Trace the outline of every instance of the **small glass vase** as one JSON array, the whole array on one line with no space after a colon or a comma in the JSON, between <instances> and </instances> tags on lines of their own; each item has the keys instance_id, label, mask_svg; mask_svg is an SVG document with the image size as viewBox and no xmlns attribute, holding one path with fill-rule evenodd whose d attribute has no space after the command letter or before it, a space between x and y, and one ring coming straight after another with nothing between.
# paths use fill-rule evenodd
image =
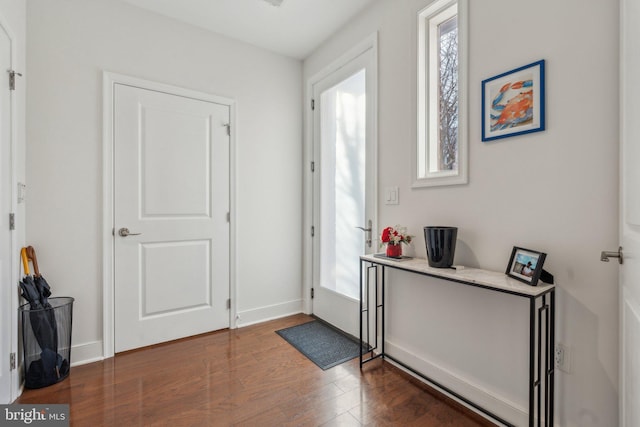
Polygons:
<instances>
[{"instance_id":1,"label":"small glass vase","mask_svg":"<svg viewBox=\"0 0 640 427\"><path fill-rule=\"evenodd\" d=\"M396 258L400 258L402 255L402 245L400 244L387 244L386 251L386 256L389 257Z\"/></svg>"}]
</instances>

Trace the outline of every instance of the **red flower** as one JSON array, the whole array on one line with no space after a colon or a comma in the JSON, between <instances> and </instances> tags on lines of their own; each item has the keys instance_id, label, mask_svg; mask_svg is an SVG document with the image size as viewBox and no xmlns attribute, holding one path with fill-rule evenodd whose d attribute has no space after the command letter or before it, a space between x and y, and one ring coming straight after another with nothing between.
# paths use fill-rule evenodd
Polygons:
<instances>
[{"instance_id":1,"label":"red flower","mask_svg":"<svg viewBox=\"0 0 640 427\"><path fill-rule=\"evenodd\" d=\"M383 229L380 238L380 244L381 246L385 244L390 245L399 245L402 243L409 244L412 240L413 236L406 234L406 228L399 226L393 227L387 227Z\"/></svg>"},{"instance_id":2,"label":"red flower","mask_svg":"<svg viewBox=\"0 0 640 427\"><path fill-rule=\"evenodd\" d=\"M388 227L384 229L381 236L381 241L385 243L388 243L390 240L390 235L393 230L393 228L392 227Z\"/></svg>"}]
</instances>

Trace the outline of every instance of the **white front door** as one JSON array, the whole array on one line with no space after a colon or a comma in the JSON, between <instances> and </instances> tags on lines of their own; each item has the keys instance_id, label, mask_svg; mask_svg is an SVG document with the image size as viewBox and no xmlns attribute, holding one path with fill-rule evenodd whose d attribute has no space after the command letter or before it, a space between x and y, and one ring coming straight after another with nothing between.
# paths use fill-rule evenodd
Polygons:
<instances>
[{"instance_id":1,"label":"white front door","mask_svg":"<svg viewBox=\"0 0 640 427\"><path fill-rule=\"evenodd\" d=\"M640 75L640 29L637 24L640 19L640 4L634 0L622 0L621 5L621 106L621 181L622 193L620 210L621 216L621 246L623 247L624 261L620 269L620 388L619 392L620 406L620 426L625 427L640 426L640 232L640 168L637 163L640 156L640 87L637 76Z\"/></svg>"},{"instance_id":2,"label":"white front door","mask_svg":"<svg viewBox=\"0 0 640 427\"><path fill-rule=\"evenodd\" d=\"M374 48L372 47L342 64L337 70L313 84L314 111L313 120L314 165L314 209L313 312L316 316L353 335L358 336L359 320L359 255L373 252L377 244L375 222L375 61ZM371 230L365 232L357 227Z\"/></svg>"},{"instance_id":3,"label":"white front door","mask_svg":"<svg viewBox=\"0 0 640 427\"><path fill-rule=\"evenodd\" d=\"M229 197L229 144L230 106L190 97L120 84L116 84L114 90L114 212L115 348L118 352L229 327Z\"/></svg>"},{"instance_id":4,"label":"white front door","mask_svg":"<svg viewBox=\"0 0 640 427\"><path fill-rule=\"evenodd\" d=\"M0 212L2 220L0 227L0 404L5 404L11 402L11 379L9 355L12 351L11 343L15 326L16 313L13 306L13 301L16 296L13 290L17 286L12 277L12 233L9 228L9 215L12 211L13 180L12 171L11 112L11 93L9 89L7 70L11 70L11 42L4 29L0 26L0 184Z\"/></svg>"}]
</instances>

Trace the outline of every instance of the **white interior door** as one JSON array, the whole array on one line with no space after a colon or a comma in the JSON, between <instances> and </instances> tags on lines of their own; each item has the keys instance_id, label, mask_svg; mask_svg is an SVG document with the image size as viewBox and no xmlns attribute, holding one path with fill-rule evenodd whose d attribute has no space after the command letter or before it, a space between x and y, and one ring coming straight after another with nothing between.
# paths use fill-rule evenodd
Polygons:
<instances>
[{"instance_id":1,"label":"white interior door","mask_svg":"<svg viewBox=\"0 0 640 427\"><path fill-rule=\"evenodd\" d=\"M620 425L624 427L640 426L640 234L640 168L638 164L640 152L640 86L637 79L640 74L640 28L637 24L640 20L640 3L634 0L622 0L621 5L621 121L621 188L621 244L625 256L620 271L620 361Z\"/></svg>"},{"instance_id":2,"label":"white interior door","mask_svg":"<svg viewBox=\"0 0 640 427\"><path fill-rule=\"evenodd\" d=\"M358 335L359 289L359 256L374 251L376 242L375 214L375 65L373 47L345 63L338 69L313 85L314 109L313 121L314 133L314 209L313 314L354 336ZM356 227L361 227L371 231L364 231Z\"/></svg>"},{"instance_id":3,"label":"white interior door","mask_svg":"<svg viewBox=\"0 0 640 427\"><path fill-rule=\"evenodd\" d=\"M13 180L12 163L11 122L11 94L9 90L7 70L11 70L11 40L0 26L0 183L0 210L2 221L0 228L0 404L10 403L11 399L11 378L9 356L13 350L11 345L16 315L13 306L15 295L12 290L17 286L12 277L12 233L9 228L9 215L12 211Z\"/></svg>"},{"instance_id":4,"label":"white interior door","mask_svg":"<svg viewBox=\"0 0 640 427\"><path fill-rule=\"evenodd\" d=\"M115 348L117 352L229 327L229 166L229 142L230 106L212 102L117 83L114 90L114 224L115 252L114 256L115 302Z\"/></svg>"}]
</instances>

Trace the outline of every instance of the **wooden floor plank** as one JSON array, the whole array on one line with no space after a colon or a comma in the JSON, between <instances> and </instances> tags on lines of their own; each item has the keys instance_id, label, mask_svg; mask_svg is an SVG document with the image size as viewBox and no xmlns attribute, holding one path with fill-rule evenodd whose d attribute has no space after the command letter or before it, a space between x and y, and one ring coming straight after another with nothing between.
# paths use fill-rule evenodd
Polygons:
<instances>
[{"instance_id":1,"label":"wooden floor plank","mask_svg":"<svg viewBox=\"0 0 640 427\"><path fill-rule=\"evenodd\" d=\"M489 426L493 424L440 394L384 361L375 361L360 369L357 359L323 371L275 333L274 331L313 320L308 315L297 315L239 329L220 331L119 354L105 361L73 367L68 378L58 384L37 390L26 390L15 403L70 403L71 421L72 426L266 426L437 426L468 427Z\"/></svg>"}]
</instances>

